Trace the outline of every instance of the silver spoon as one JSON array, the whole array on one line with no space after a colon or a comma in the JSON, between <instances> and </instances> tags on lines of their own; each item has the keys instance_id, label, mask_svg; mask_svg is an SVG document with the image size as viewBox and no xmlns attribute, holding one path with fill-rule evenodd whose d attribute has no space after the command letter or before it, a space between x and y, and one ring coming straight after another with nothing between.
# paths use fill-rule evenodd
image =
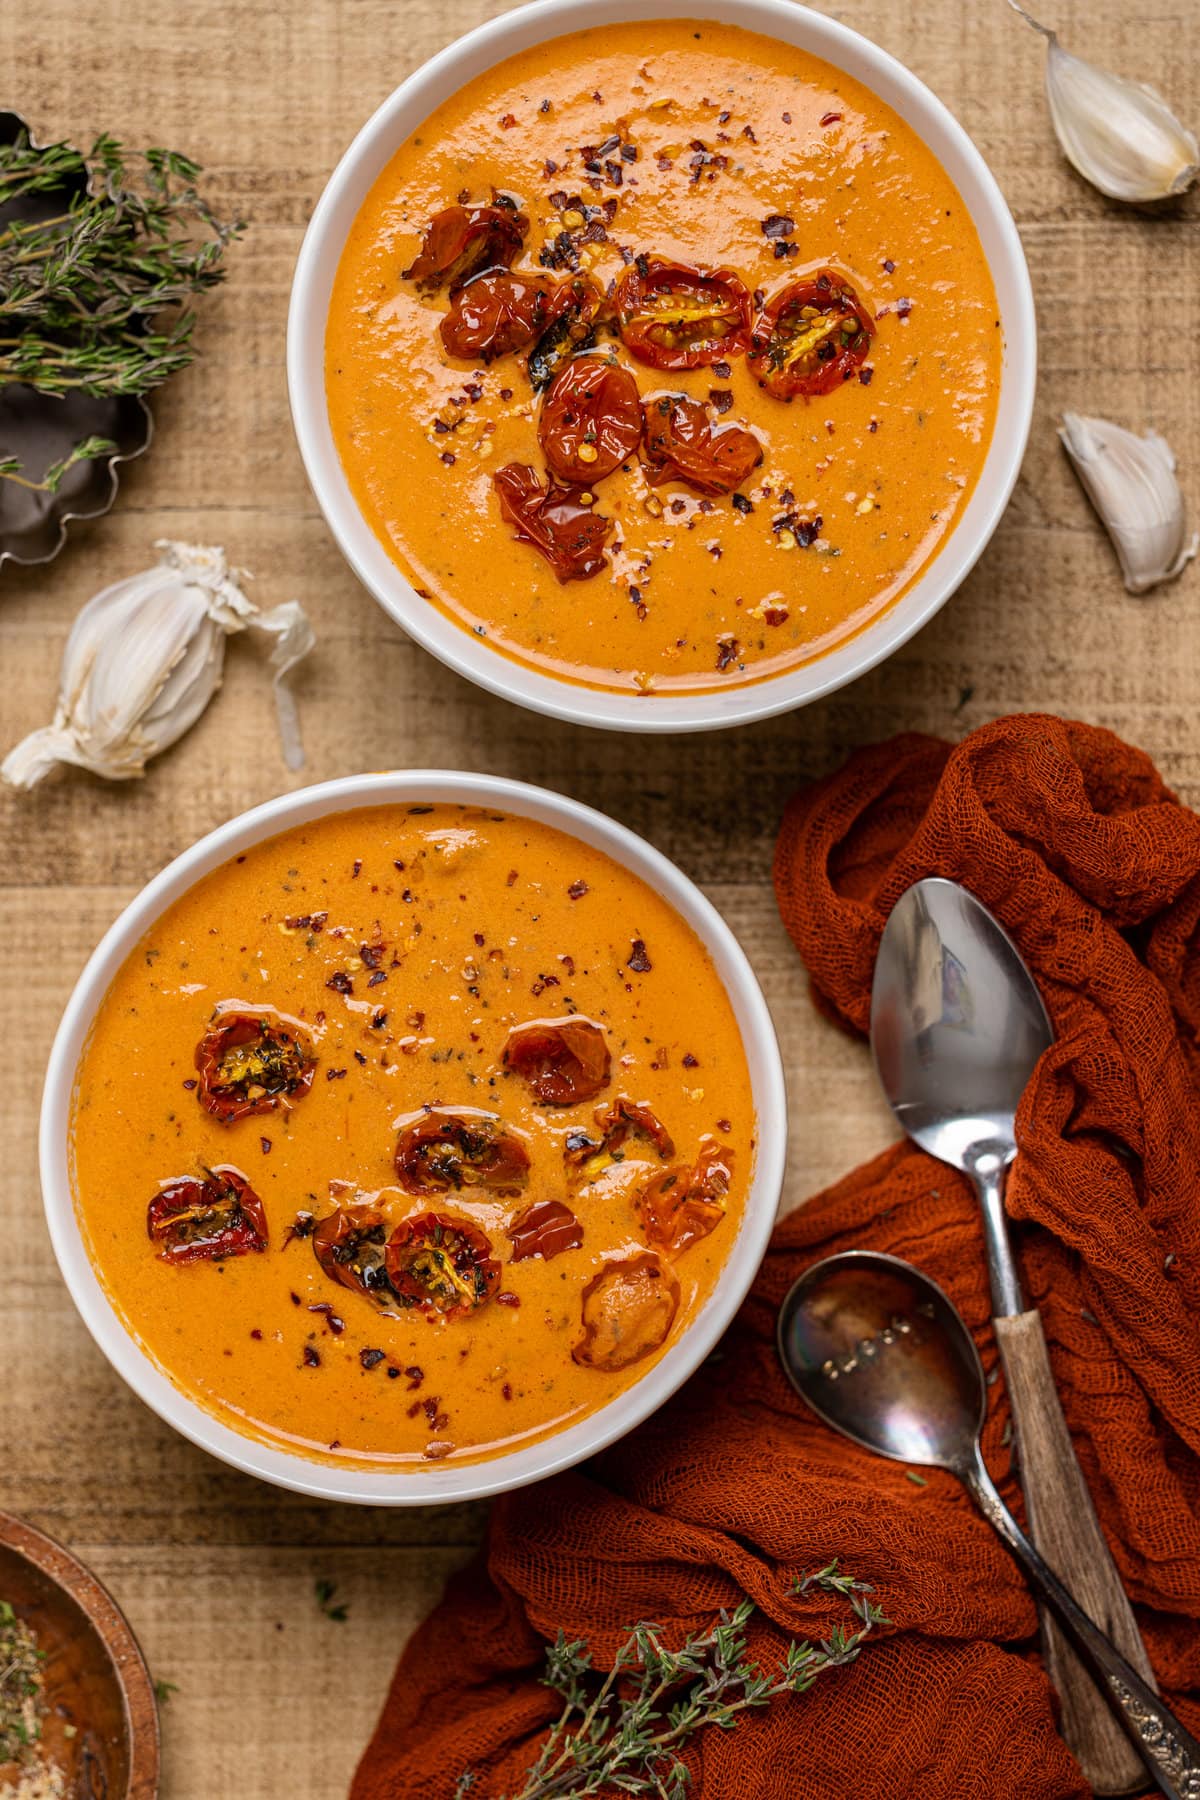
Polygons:
<instances>
[{"instance_id":1,"label":"silver spoon","mask_svg":"<svg viewBox=\"0 0 1200 1800\"><path fill-rule=\"evenodd\" d=\"M926 1151L970 1176L981 1202L996 1335L1012 1406L1020 1468L1033 1540L1055 1570L1148 1684L1154 1680L1134 1617L1101 1530L1063 1417L1038 1311L1025 1308L1005 1221L1003 1184L1016 1153L1015 1113L1038 1059L1053 1044L1053 1030L1034 979L1000 924L974 896L955 882L932 877L915 884L896 902L884 930L876 963L872 1000L871 1038L878 1074L900 1125ZM1042 1620L1048 1668L1062 1701L1062 1731L1096 1792L1124 1793L1141 1783L1141 1767L1084 1669L1050 1620Z\"/></svg>"},{"instance_id":2,"label":"silver spoon","mask_svg":"<svg viewBox=\"0 0 1200 1800\"><path fill-rule=\"evenodd\" d=\"M961 1480L1024 1570L1032 1586L1070 1634L1161 1791L1175 1800L1200 1800L1200 1746L1098 1628L1026 1538L996 1490L982 1458L979 1439L986 1413L986 1383L974 1342L957 1310L939 1287L910 1264L882 1254L855 1250L818 1262L795 1282L779 1310L778 1347L783 1366L800 1396L827 1423L862 1446L897 1461L946 1469Z\"/></svg>"}]
</instances>

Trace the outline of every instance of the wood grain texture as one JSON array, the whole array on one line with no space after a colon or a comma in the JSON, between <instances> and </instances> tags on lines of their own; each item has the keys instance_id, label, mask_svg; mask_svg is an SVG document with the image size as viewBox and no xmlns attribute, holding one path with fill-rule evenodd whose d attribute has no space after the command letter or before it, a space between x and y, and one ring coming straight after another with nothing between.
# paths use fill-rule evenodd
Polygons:
<instances>
[{"instance_id":1,"label":"wood grain texture","mask_svg":"<svg viewBox=\"0 0 1200 1800\"><path fill-rule=\"evenodd\" d=\"M908 728L956 737L991 716L1033 707L1080 715L1144 744L1185 798L1200 800L1200 744L1193 729L1200 670L1196 575L1146 600L1130 599L1056 442L1052 421L1068 405L1159 428L1174 446L1194 502L1200 502L1200 286L1195 281L1198 197L1163 218L1123 212L1089 191L1057 157L1041 97L1042 46L1000 1L843 0L837 14L903 59L956 110L999 176L1031 259L1042 336L1040 404L1022 480L991 548L950 606L886 666L804 713L702 739L636 739L572 730L477 692L406 640L350 576L316 512L295 451L286 404L283 340L289 278L306 220L330 168L368 112L421 60L500 7L485 0L103 0L0 5L5 94L44 139L112 130L133 144L165 143L196 155L217 205L250 221L226 287L204 310L201 360L157 399L154 450L126 473L117 510L80 531L52 568L0 577L0 750L50 716L63 637L82 603L104 583L145 566L160 535L220 543L255 574L262 602L302 597L320 641L299 687L309 764L300 778L282 766L259 653L234 643L224 690L197 729L142 782L117 788L70 776L27 799L0 797L0 1041L6 1045L5 1280L0 1289L0 1504L33 1518L90 1560L127 1610L156 1674L180 1686L164 1711L165 1800L339 1800L403 1639L479 1535L481 1509L397 1513L322 1506L244 1480L178 1439L123 1388L91 1344L59 1282L42 1223L36 1176L36 1111L50 1035L73 981L99 934L148 875L219 820L298 782L386 765L447 765L501 772L567 790L640 830L699 880L736 928L764 982L779 1027L794 1112L788 1202L845 1172L893 1135L863 1050L816 1017L768 887L772 838L785 796L865 742ZM1095 59L1165 86L1183 117L1200 120L1200 60L1179 53L1194 22L1189 1L1058 0L1051 23ZM323 1619L312 1594L316 1578L334 1580L351 1607L345 1625ZM1133 323L1121 298L1153 292L1156 329Z\"/></svg>"},{"instance_id":2,"label":"wood grain texture","mask_svg":"<svg viewBox=\"0 0 1200 1800\"><path fill-rule=\"evenodd\" d=\"M1039 1551L1088 1615L1103 1629L1133 1668L1153 1688L1156 1684L1131 1608L1113 1563L1070 1438L1055 1385L1040 1315L1033 1310L993 1321L1013 1411L1020 1471L1031 1535ZM1042 1634L1048 1669L1062 1700L1063 1732L1097 1794L1127 1794L1144 1786L1146 1769L1101 1691L1050 1614L1042 1610Z\"/></svg>"}]
</instances>

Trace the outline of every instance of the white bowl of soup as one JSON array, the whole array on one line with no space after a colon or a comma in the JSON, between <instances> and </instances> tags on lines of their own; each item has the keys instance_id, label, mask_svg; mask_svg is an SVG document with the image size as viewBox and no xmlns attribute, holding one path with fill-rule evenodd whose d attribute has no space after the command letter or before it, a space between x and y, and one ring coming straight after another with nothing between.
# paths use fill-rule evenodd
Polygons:
<instances>
[{"instance_id":1,"label":"white bowl of soup","mask_svg":"<svg viewBox=\"0 0 1200 1800\"><path fill-rule=\"evenodd\" d=\"M389 97L352 142L316 207L297 263L289 322L288 367L293 418L310 482L340 547L367 588L412 637L465 676L528 707L586 724L637 730L693 730L745 722L815 700L880 662L930 618L964 579L992 535L1016 480L1030 425L1036 366L1035 314L1020 239L996 182L965 132L936 97L892 57L835 21L783 0L715 0L697 19L677 0L545 0L490 21L433 58Z\"/></svg>"},{"instance_id":2,"label":"white bowl of soup","mask_svg":"<svg viewBox=\"0 0 1200 1800\"><path fill-rule=\"evenodd\" d=\"M491 776L411 771L346 778L283 796L220 827L159 873L111 927L79 979L52 1049L40 1124L43 1192L54 1250L77 1308L114 1368L158 1415L217 1457L272 1482L324 1498L402 1506L501 1492L571 1465L632 1428L670 1395L712 1349L752 1283L776 1216L787 1136L784 1083L769 1013L744 953L718 913L676 867L621 825L562 796Z\"/></svg>"}]
</instances>

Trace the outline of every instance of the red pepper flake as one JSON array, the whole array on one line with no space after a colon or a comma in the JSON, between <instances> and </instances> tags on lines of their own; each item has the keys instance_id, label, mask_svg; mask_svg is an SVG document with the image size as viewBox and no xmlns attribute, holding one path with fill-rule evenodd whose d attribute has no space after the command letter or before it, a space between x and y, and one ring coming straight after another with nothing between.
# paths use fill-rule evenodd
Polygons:
<instances>
[{"instance_id":1,"label":"red pepper flake","mask_svg":"<svg viewBox=\"0 0 1200 1800\"><path fill-rule=\"evenodd\" d=\"M733 405L733 395L729 389L709 389L708 399L709 403L718 414L723 414L729 411Z\"/></svg>"},{"instance_id":2,"label":"red pepper flake","mask_svg":"<svg viewBox=\"0 0 1200 1800\"><path fill-rule=\"evenodd\" d=\"M291 1301L294 1306L299 1307L302 1303L299 1295L292 1290L289 1295Z\"/></svg>"},{"instance_id":3,"label":"red pepper flake","mask_svg":"<svg viewBox=\"0 0 1200 1800\"><path fill-rule=\"evenodd\" d=\"M422 1403L419 1401L415 1401L406 1408L406 1416L411 1419L417 1417L422 1409Z\"/></svg>"},{"instance_id":4,"label":"red pepper flake","mask_svg":"<svg viewBox=\"0 0 1200 1800\"><path fill-rule=\"evenodd\" d=\"M577 879L568 887L568 897L574 900L584 897L589 891L589 887L586 881L582 879Z\"/></svg>"},{"instance_id":5,"label":"red pepper flake","mask_svg":"<svg viewBox=\"0 0 1200 1800\"><path fill-rule=\"evenodd\" d=\"M790 615L788 607L781 605L769 605L764 608L763 616L764 621L768 626L777 627L786 623Z\"/></svg>"},{"instance_id":6,"label":"red pepper flake","mask_svg":"<svg viewBox=\"0 0 1200 1800\"><path fill-rule=\"evenodd\" d=\"M513 113L509 112L504 115L500 121L500 129L509 130L517 126L518 121Z\"/></svg>"},{"instance_id":7,"label":"red pepper flake","mask_svg":"<svg viewBox=\"0 0 1200 1800\"><path fill-rule=\"evenodd\" d=\"M907 297L900 297L896 303L896 311L897 315L902 321L906 321L912 312L914 303L912 299Z\"/></svg>"},{"instance_id":8,"label":"red pepper flake","mask_svg":"<svg viewBox=\"0 0 1200 1800\"><path fill-rule=\"evenodd\" d=\"M736 491L732 496L732 502L734 509L744 516L751 514L754 510L752 502L744 495Z\"/></svg>"},{"instance_id":9,"label":"red pepper flake","mask_svg":"<svg viewBox=\"0 0 1200 1800\"><path fill-rule=\"evenodd\" d=\"M361 859L355 859L352 869L352 878L356 878L360 875L363 865Z\"/></svg>"},{"instance_id":10,"label":"red pepper flake","mask_svg":"<svg viewBox=\"0 0 1200 1800\"><path fill-rule=\"evenodd\" d=\"M344 1067L339 1068L328 1068L326 1071L326 1078L327 1082L346 1077L348 1070Z\"/></svg>"},{"instance_id":11,"label":"red pepper flake","mask_svg":"<svg viewBox=\"0 0 1200 1800\"><path fill-rule=\"evenodd\" d=\"M883 261L882 266L883 270L890 274L895 272L896 266L894 261L889 258Z\"/></svg>"},{"instance_id":12,"label":"red pepper flake","mask_svg":"<svg viewBox=\"0 0 1200 1800\"><path fill-rule=\"evenodd\" d=\"M731 1121L723 1118L716 1121L717 1129L727 1134L732 1130Z\"/></svg>"},{"instance_id":13,"label":"red pepper flake","mask_svg":"<svg viewBox=\"0 0 1200 1800\"><path fill-rule=\"evenodd\" d=\"M371 1027L374 1029L380 1029L387 1023L388 1015L387 1011L380 1010L375 1013L371 1020Z\"/></svg>"},{"instance_id":14,"label":"red pepper flake","mask_svg":"<svg viewBox=\"0 0 1200 1800\"><path fill-rule=\"evenodd\" d=\"M496 1303L513 1308L519 1308L520 1304L520 1300L518 1295L512 1292L504 1291L495 1295Z\"/></svg>"},{"instance_id":15,"label":"red pepper flake","mask_svg":"<svg viewBox=\"0 0 1200 1800\"><path fill-rule=\"evenodd\" d=\"M373 970L368 979L367 987L375 987L387 981L387 971L380 969Z\"/></svg>"},{"instance_id":16,"label":"red pepper flake","mask_svg":"<svg viewBox=\"0 0 1200 1800\"><path fill-rule=\"evenodd\" d=\"M303 1348L303 1361L305 1366L312 1368L321 1367L321 1356L313 1344L306 1343Z\"/></svg>"},{"instance_id":17,"label":"red pepper flake","mask_svg":"<svg viewBox=\"0 0 1200 1800\"><path fill-rule=\"evenodd\" d=\"M410 1385L410 1390L420 1386L424 1379L424 1372L418 1365L409 1365L404 1368L403 1372Z\"/></svg>"},{"instance_id":18,"label":"red pepper flake","mask_svg":"<svg viewBox=\"0 0 1200 1800\"><path fill-rule=\"evenodd\" d=\"M786 239L791 237L796 229L793 217L778 213L773 213L761 220L761 229L764 236L770 240Z\"/></svg>"},{"instance_id":19,"label":"red pepper flake","mask_svg":"<svg viewBox=\"0 0 1200 1800\"><path fill-rule=\"evenodd\" d=\"M861 384L865 386L870 384L873 377L874 369L868 365L859 370L858 378Z\"/></svg>"},{"instance_id":20,"label":"red pepper flake","mask_svg":"<svg viewBox=\"0 0 1200 1800\"><path fill-rule=\"evenodd\" d=\"M743 127L742 134L743 138L753 144L757 144L758 140L751 126L748 124Z\"/></svg>"},{"instance_id":21,"label":"red pepper flake","mask_svg":"<svg viewBox=\"0 0 1200 1800\"><path fill-rule=\"evenodd\" d=\"M345 1328L345 1321L335 1312L330 1302L325 1301L308 1306L310 1312L324 1317L331 1333L336 1336L341 1335Z\"/></svg>"},{"instance_id":22,"label":"red pepper flake","mask_svg":"<svg viewBox=\"0 0 1200 1800\"><path fill-rule=\"evenodd\" d=\"M473 940L477 947L483 948L485 944L485 934L476 931L473 935Z\"/></svg>"},{"instance_id":23,"label":"red pepper flake","mask_svg":"<svg viewBox=\"0 0 1200 1800\"><path fill-rule=\"evenodd\" d=\"M716 667L718 671L722 672L736 662L740 654L740 644L737 638L730 634L724 634L718 640L718 649Z\"/></svg>"},{"instance_id":24,"label":"red pepper flake","mask_svg":"<svg viewBox=\"0 0 1200 1800\"><path fill-rule=\"evenodd\" d=\"M630 971L640 973L651 972L653 965L648 956L645 943L642 939L637 938L632 941L630 953L627 959L627 966Z\"/></svg>"},{"instance_id":25,"label":"red pepper flake","mask_svg":"<svg viewBox=\"0 0 1200 1800\"><path fill-rule=\"evenodd\" d=\"M360 1351L360 1361L365 1371L373 1370L385 1357L385 1352L380 1348L365 1348Z\"/></svg>"},{"instance_id":26,"label":"red pepper flake","mask_svg":"<svg viewBox=\"0 0 1200 1800\"><path fill-rule=\"evenodd\" d=\"M682 1061L683 1066L687 1068L694 1068L699 1066L698 1060L692 1053L688 1052L683 1056Z\"/></svg>"},{"instance_id":27,"label":"red pepper flake","mask_svg":"<svg viewBox=\"0 0 1200 1800\"><path fill-rule=\"evenodd\" d=\"M518 872L515 868L508 872L506 879L506 885L510 887L514 885L518 879Z\"/></svg>"},{"instance_id":28,"label":"red pepper flake","mask_svg":"<svg viewBox=\"0 0 1200 1800\"><path fill-rule=\"evenodd\" d=\"M256 1341L262 1341L263 1334L260 1328L253 1328L250 1332L251 1338Z\"/></svg>"},{"instance_id":29,"label":"red pepper flake","mask_svg":"<svg viewBox=\"0 0 1200 1800\"><path fill-rule=\"evenodd\" d=\"M872 419L869 423L868 429L870 433L875 433L878 429L878 420Z\"/></svg>"},{"instance_id":30,"label":"red pepper flake","mask_svg":"<svg viewBox=\"0 0 1200 1800\"><path fill-rule=\"evenodd\" d=\"M196 1090L197 1084L197 1078L186 1078L182 1084L185 1090L190 1091Z\"/></svg>"},{"instance_id":31,"label":"red pepper flake","mask_svg":"<svg viewBox=\"0 0 1200 1800\"><path fill-rule=\"evenodd\" d=\"M353 994L353 981L351 976L343 971L336 971L325 983L326 987L344 996L349 996Z\"/></svg>"},{"instance_id":32,"label":"red pepper flake","mask_svg":"<svg viewBox=\"0 0 1200 1800\"><path fill-rule=\"evenodd\" d=\"M328 918L328 911L322 911L309 914L297 915L285 918L284 923L289 930L317 933L321 932Z\"/></svg>"},{"instance_id":33,"label":"red pepper flake","mask_svg":"<svg viewBox=\"0 0 1200 1800\"><path fill-rule=\"evenodd\" d=\"M819 122L822 127L826 127L843 120L844 115L841 112L831 111L822 116Z\"/></svg>"},{"instance_id":34,"label":"red pepper flake","mask_svg":"<svg viewBox=\"0 0 1200 1800\"><path fill-rule=\"evenodd\" d=\"M788 124L792 123L792 114L788 111L784 111L781 116L783 123Z\"/></svg>"},{"instance_id":35,"label":"red pepper flake","mask_svg":"<svg viewBox=\"0 0 1200 1800\"><path fill-rule=\"evenodd\" d=\"M511 1385L507 1380L502 1385L501 1389L502 1397L507 1401L511 1401L513 1396Z\"/></svg>"},{"instance_id":36,"label":"red pepper flake","mask_svg":"<svg viewBox=\"0 0 1200 1800\"><path fill-rule=\"evenodd\" d=\"M263 1154L265 1155L270 1153L272 1148L272 1140L265 1136L260 1136L260 1147Z\"/></svg>"}]
</instances>

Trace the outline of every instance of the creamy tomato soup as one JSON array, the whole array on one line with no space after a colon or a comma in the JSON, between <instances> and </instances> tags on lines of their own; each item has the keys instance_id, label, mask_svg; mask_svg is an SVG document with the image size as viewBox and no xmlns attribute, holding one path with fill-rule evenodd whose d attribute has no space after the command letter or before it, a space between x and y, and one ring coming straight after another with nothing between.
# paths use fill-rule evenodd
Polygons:
<instances>
[{"instance_id":1,"label":"creamy tomato soup","mask_svg":"<svg viewBox=\"0 0 1200 1800\"><path fill-rule=\"evenodd\" d=\"M737 1232L756 1152L749 1075L729 1001L702 945L663 899L604 855L549 827L492 812L445 805L367 809L326 818L265 842L203 879L164 914L114 979L80 1063L72 1114L72 1169L81 1223L97 1273L134 1336L181 1389L242 1431L327 1460L395 1462L493 1454L580 1418L624 1390L686 1326L711 1290Z\"/></svg>"},{"instance_id":2,"label":"creamy tomato soup","mask_svg":"<svg viewBox=\"0 0 1200 1800\"><path fill-rule=\"evenodd\" d=\"M898 598L936 554L962 513L989 449L1003 346L990 272L963 201L943 169L912 131L868 89L806 52L731 26L670 19L598 28L541 44L479 76L426 120L380 174L350 232L335 280L327 328L326 383L331 426L353 494L375 532L418 593L505 653L562 678L652 695L759 680L828 651Z\"/></svg>"}]
</instances>

